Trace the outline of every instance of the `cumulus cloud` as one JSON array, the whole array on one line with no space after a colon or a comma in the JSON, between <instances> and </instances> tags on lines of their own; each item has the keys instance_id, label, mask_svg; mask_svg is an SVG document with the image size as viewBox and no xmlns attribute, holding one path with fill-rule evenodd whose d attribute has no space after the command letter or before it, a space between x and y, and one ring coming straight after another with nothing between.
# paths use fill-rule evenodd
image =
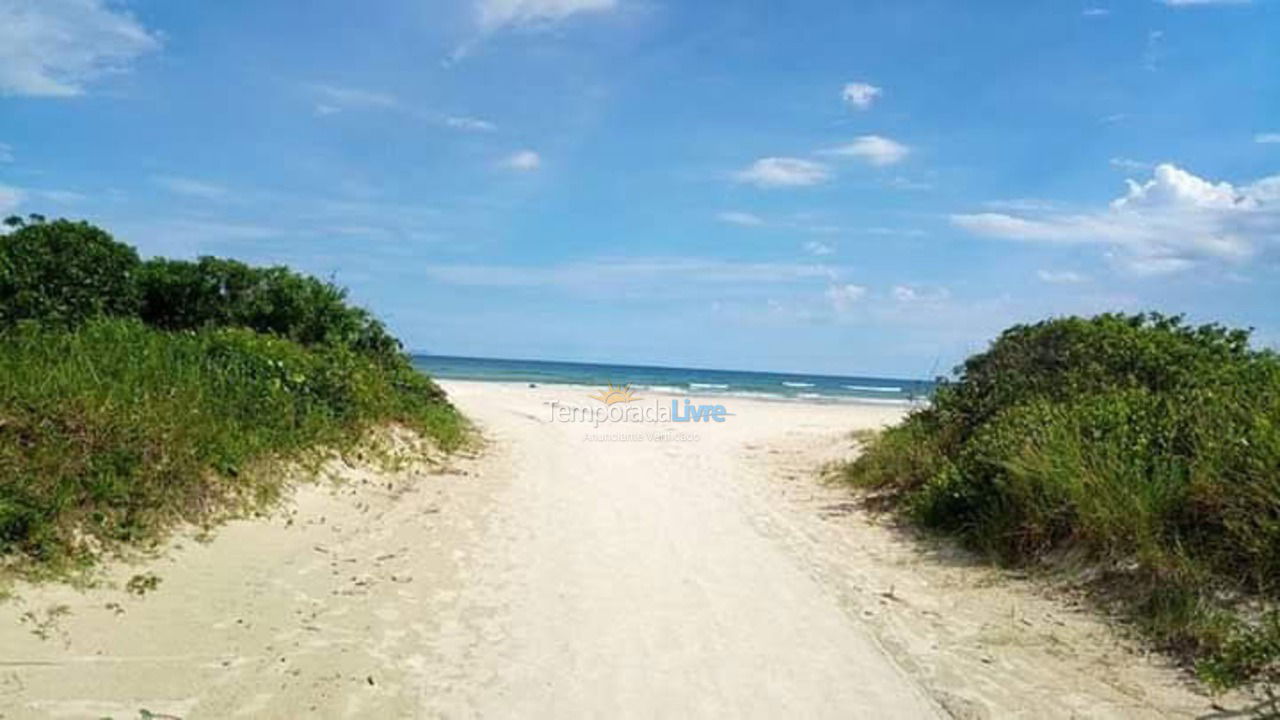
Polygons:
<instances>
[{"instance_id":1,"label":"cumulus cloud","mask_svg":"<svg viewBox=\"0 0 1280 720\"><path fill-rule=\"evenodd\" d=\"M903 160L911 152L908 147L894 140L878 135L865 135L856 138L849 144L829 150L828 154L857 158L875 166L886 166L895 164Z\"/></svg>"},{"instance_id":2,"label":"cumulus cloud","mask_svg":"<svg viewBox=\"0 0 1280 720\"><path fill-rule=\"evenodd\" d=\"M827 181L832 177L830 171L824 164L803 159L787 157L767 157L758 160L733 175L738 182L753 184L759 187L789 187L818 185Z\"/></svg>"},{"instance_id":3,"label":"cumulus cloud","mask_svg":"<svg viewBox=\"0 0 1280 720\"><path fill-rule=\"evenodd\" d=\"M480 26L488 31L506 26L533 25L560 21L576 14L611 10L617 6L617 0L479 0L477 7Z\"/></svg>"},{"instance_id":4,"label":"cumulus cloud","mask_svg":"<svg viewBox=\"0 0 1280 720\"><path fill-rule=\"evenodd\" d=\"M845 103L851 107L860 110L867 110L883 93L882 88L863 82L853 82L845 85L842 91L842 97Z\"/></svg>"},{"instance_id":5,"label":"cumulus cloud","mask_svg":"<svg viewBox=\"0 0 1280 720\"><path fill-rule=\"evenodd\" d=\"M867 293L867 288L856 284L847 283L829 286L825 293L825 298L834 310L841 313L846 312L855 306Z\"/></svg>"},{"instance_id":6,"label":"cumulus cloud","mask_svg":"<svg viewBox=\"0 0 1280 720\"><path fill-rule=\"evenodd\" d=\"M722 222L746 227L761 226L765 224L765 221L757 215L747 212L735 211L727 211L716 214L717 219Z\"/></svg>"},{"instance_id":7,"label":"cumulus cloud","mask_svg":"<svg viewBox=\"0 0 1280 720\"><path fill-rule=\"evenodd\" d=\"M1272 132L1268 133L1260 133L1255 135L1254 139L1255 143L1262 144L1280 144L1280 132Z\"/></svg>"},{"instance_id":8,"label":"cumulus cloud","mask_svg":"<svg viewBox=\"0 0 1280 720\"><path fill-rule=\"evenodd\" d=\"M1062 244L1093 244L1105 247L1109 257L1133 271L1145 274L1160 274L1184 270L1206 262L1240 263L1280 244L1280 174L1241 186L1206 180L1167 162L1157 166L1147 182L1128 181L1128 192L1103 209L1080 213L1048 212L1031 215L996 213L960 214L951 216L952 223L973 233L993 237Z\"/></svg>"},{"instance_id":9,"label":"cumulus cloud","mask_svg":"<svg viewBox=\"0 0 1280 720\"><path fill-rule=\"evenodd\" d=\"M541 157L537 152L530 150L520 150L506 157L502 162L503 166L509 169L518 171L527 172L534 171L540 168L541 164Z\"/></svg>"},{"instance_id":10,"label":"cumulus cloud","mask_svg":"<svg viewBox=\"0 0 1280 720\"><path fill-rule=\"evenodd\" d=\"M63 97L82 94L87 83L106 74L127 71L135 59L160 47L160 39L126 12L112 9L102 0L0 0L0 94Z\"/></svg>"}]
</instances>

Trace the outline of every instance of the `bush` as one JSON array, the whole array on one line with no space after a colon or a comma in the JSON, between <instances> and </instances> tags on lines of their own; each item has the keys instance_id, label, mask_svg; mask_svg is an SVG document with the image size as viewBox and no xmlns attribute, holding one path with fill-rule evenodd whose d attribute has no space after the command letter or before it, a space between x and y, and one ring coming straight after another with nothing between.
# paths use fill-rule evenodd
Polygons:
<instances>
[{"instance_id":1,"label":"bush","mask_svg":"<svg viewBox=\"0 0 1280 720\"><path fill-rule=\"evenodd\" d=\"M293 342L231 327L177 334L151 330L135 320L96 320L73 332L27 325L0 334L0 558L24 557L45 564L92 556L94 548L152 538L178 520L199 520L230 497L270 493L276 480L246 472L256 461L287 456L315 446L342 447L352 444L374 423L396 422L415 429L448 449L461 441L461 420L429 378L406 369L391 370L346 347L305 348Z\"/></svg>"},{"instance_id":2,"label":"bush","mask_svg":"<svg viewBox=\"0 0 1280 720\"><path fill-rule=\"evenodd\" d=\"M941 382L930 407L916 412L873 442L846 470L851 482L888 492L917 522L952 534L1005 562L1021 564L1043 561L1066 549L1095 562L1113 582L1107 589L1123 598L1157 640L1197 661L1205 678L1221 685L1272 675L1280 658L1280 638L1273 617L1243 602L1243 597L1273 604L1280 595L1280 357L1249 348L1247 332L1214 325L1190 327L1176 317L1104 315L1092 318L1065 318L1008 329L984 352L964 362L953 380Z\"/></svg>"},{"instance_id":3,"label":"bush","mask_svg":"<svg viewBox=\"0 0 1280 720\"><path fill-rule=\"evenodd\" d=\"M70 328L98 316L136 316L152 327L173 331L236 326L289 339L308 346L344 346L395 365L401 357L401 344L369 312L348 304L345 290L333 284L280 267L256 268L234 260L204 257L194 262L159 258L140 263L136 250L89 223L63 220L48 222L36 214L30 222L11 217L7 223L16 230L0 237L0 328L25 320Z\"/></svg>"},{"instance_id":4,"label":"bush","mask_svg":"<svg viewBox=\"0 0 1280 720\"><path fill-rule=\"evenodd\" d=\"M235 261L205 258L192 262L157 259L142 264L133 249L88 223L32 217L5 221L12 231L0 237L0 567L24 562L35 568L94 558L102 547L154 538L176 521L202 519L236 497L270 495L277 482L245 470L255 464L316 448L349 446L374 424L397 423L413 428L447 449L461 441L463 423L436 384L412 368L398 341L365 310L349 306L340 287L280 267L254 268Z\"/></svg>"},{"instance_id":5,"label":"bush","mask_svg":"<svg viewBox=\"0 0 1280 720\"><path fill-rule=\"evenodd\" d=\"M367 311L347 305L345 291L329 283L279 267L255 268L233 260L203 257L195 262L157 259L146 262L140 271L141 318L149 325L168 330L184 330L228 326L242 327L287 338L303 344L345 346L389 361L400 354L400 344Z\"/></svg>"},{"instance_id":6,"label":"bush","mask_svg":"<svg viewBox=\"0 0 1280 720\"><path fill-rule=\"evenodd\" d=\"M139 300L136 282L140 259L132 248L114 241L108 233L87 223L62 220L47 222L34 215L31 223L12 219L8 222L15 230L0 237L0 327L6 327L27 319L69 327L98 315L134 315L139 309Z\"/></svg>"}]
</instances>

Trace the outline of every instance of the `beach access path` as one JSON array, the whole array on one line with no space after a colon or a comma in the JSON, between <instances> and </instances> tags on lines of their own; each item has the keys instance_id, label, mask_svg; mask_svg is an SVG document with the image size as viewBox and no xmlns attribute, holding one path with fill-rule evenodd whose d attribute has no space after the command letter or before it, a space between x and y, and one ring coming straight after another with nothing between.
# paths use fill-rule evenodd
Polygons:
<instances>
[{"instance_id":1,"label":"beach access path","mask_svg":"<svg viewBox=\"0 0 1280 720\"><path fill-rule=\"evenodd\" d=\"M1210 699L1195 692L1184 674L1156 656L1144 655L1106 623L1027 582L866 514L846 488L820 481L824 465L856 451L850 432L892 423L905 411L890 405L783 402L727 397L694 400L726 407L725 422L609 425L553 421L553 403L589 406L591 388L452 381L442 385L476 424L484 446L441 467L379 472L355 465L340 472L342 483L302 484L272 517L232 521L206 540L184 533L151 560L110 566L99 587L23 586L0 609L0 717L388 717L657 718L1193 717L1210 712ZM671 397L651 396L631 404L671 403Z\"/></svg>"}]
</instances>

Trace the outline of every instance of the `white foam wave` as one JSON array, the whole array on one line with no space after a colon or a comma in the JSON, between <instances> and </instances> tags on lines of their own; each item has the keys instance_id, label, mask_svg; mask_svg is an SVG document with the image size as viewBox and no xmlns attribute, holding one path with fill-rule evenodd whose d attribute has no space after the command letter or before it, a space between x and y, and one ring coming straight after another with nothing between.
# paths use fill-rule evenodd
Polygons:
<instances>
[{"instance_id":1,"label":"white foam wave","mask_svg":"<svg viewBox=\"0 0 1280 720\"><path fill-rule=\"evenodd\" d=\"M671 386L653 385L639 385L635 387L638 390L643 390L652 392L674 394L688 394L685 388Z\"/></svg>"}]
</instances>

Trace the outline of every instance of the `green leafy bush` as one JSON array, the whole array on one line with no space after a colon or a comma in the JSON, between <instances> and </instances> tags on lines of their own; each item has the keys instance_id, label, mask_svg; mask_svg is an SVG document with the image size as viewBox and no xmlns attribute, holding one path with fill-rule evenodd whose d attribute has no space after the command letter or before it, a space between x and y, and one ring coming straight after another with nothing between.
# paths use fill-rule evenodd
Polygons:
<instances>
[{"instance_id":1,"label":"green leafy bush","mask_svg":"<svg viewBox=\"0 0 1280 720\"><path fill-rule=\"evenodd\" d=\"M400 343L386 331L383 325L362 309L347 305L345 291L335 285L279 267L257 268L232 260L203 257L194 262L156 258L143 264L139 277L142 319L148 324L167 330L183 330L227 326L242 327L287 338L306 345L326 345L345 346L384 359L392 359L400 353Z\"/></svg>"},{"instance_id":2,"label":"green leafy bush","mask_svg":"<svg viewBox=\"0 0 1280 720\"><path fill-rule=\"evenodd\" d=\"M965 361L954 379L940 383L932 404L881 435L846 470L851 482L883 491L921 524L955 534L968 544L1011 564L1044 561L1068 549L1104 568L1109 594L1123 599L1157 641L1196 660L1205 678L1221 686L1275 675L1280 657L1280 631L1265 607L1280 598L1280 359L1272 352L1250 349L1247 332L1213 325L1190 327L1176 317L1104 315L1092 318L1065 318L1007 329L987 351Z\"/></svg>"},{"instance_id":3,"label":"green leafy bush","mask_svg":"<svg viewBox=\"0 0 1280 720\"><path fill-rule=\"evenodd\" d=\"M215 328L192 333L166 333L147 328L136 320L93 320L75 331L24 325L0 334L0 557L19 556L49 562L84 556L97 546L148 539L178 520L197 520L228 497L269 491L274 480L244 472L253 462L272 457L285 457L315 446L342 447L353 443L374 423L396 422L415 429L448 449L461 441L462 421L429 378L407 369L391 371L366 356L343 347L306 348L296 343L238 328Z\"/></svg>"},{"instance_id":4,"label":"green leafy bush","mask_svg":"<svg viewBox=\"0 0 1280 720\"><path fill-rule=\"evenodd\" d=\"M34 215L31 223L12 219L8 224L17 229L0 236L0 327L26 320L69 326L98 315L133 315L139 310L139 300L136 279L140 260L132 248L114 241L108 233L87 223L64 220L46 222Z\"/></svg>"},{"instance_id":5,"label":"green leafy bush","mask_svg":"<svg viewBox=\"0 0 1280 720\"><path fill-rule=\"evenodd\" d=\"M133 249L88 223L32 217L5 221L12 231L0 237L0 567L22 563L45 568L94 557L102 547L154 538L175 522L202 519L235 498L271 494L277 482L245 469L270 459L294 456L310 448L349 446L375 424L400 423L449 448L461 442L463 423L438 386L412 368L398 341L366 311L348 305L340 287L278 267L257 269L235 261L205 258L192 262L157 259L142 263Z\"/></svg>"},{"instance_id":6,"label":"green leafy bush","mask_svg":"<svg viewBox=\"0 0 1280 720\"><path fill-rule=\"evenodd\" d=\"M157 258L141 263L135 250L92 224L62 220L47 222L38 214L29 221L10 217L11 233L0 236L0 328L25 320L71 327L98 316L137 316L149 325L165 330L193 330L214 327L241 327L311 345L345 346L393 364L401 354L401 345L378 320L363 309L349 305L344 288L282 267L253 267L234 260L203 257L194 262Z\"/></svg>"}]
</instances>

